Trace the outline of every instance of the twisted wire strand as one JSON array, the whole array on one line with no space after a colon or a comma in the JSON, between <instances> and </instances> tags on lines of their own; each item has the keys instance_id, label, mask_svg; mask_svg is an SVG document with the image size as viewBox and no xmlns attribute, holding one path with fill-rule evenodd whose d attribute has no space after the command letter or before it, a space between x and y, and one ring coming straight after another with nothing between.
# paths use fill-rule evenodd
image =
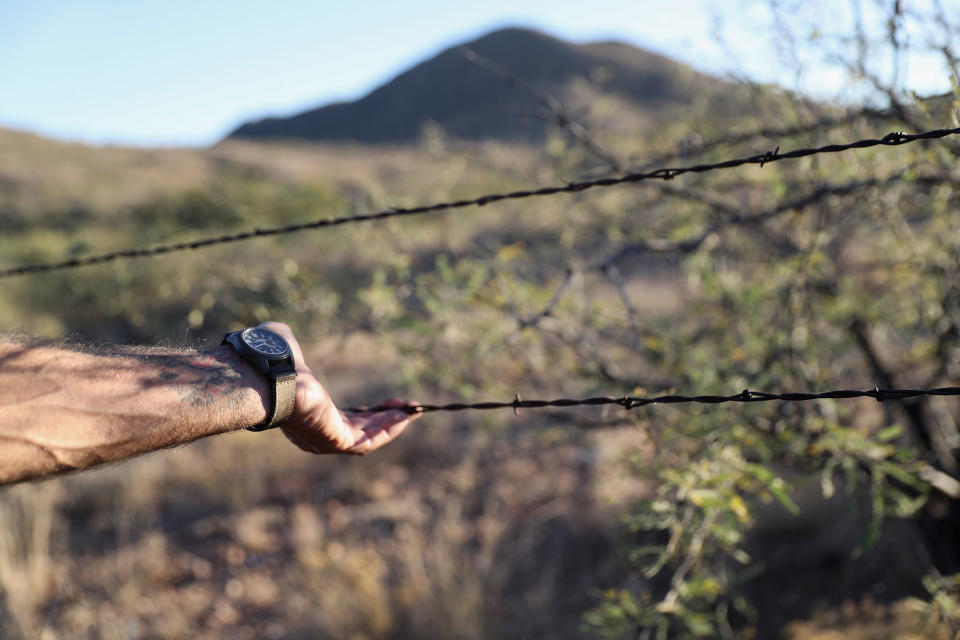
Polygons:
<instances>
[{"instance_id":1,"label":"twisted wire strand","mask_svg":"<svg viewBox=\"0 0 960 640\"><path fill-rule=\"evenodd\" d=\"M891 110L879 110L865 107L839 116L824 117L813 121L784 126L774 126L729 133L729 134L701 142L690 142L685 149L671 151L646 159L639 156L631 156L630 160L638 169L656 165L677 157L692 154L702 154L723 146L739 144L758 138L777 138L790 137L815 131L825 131L849 124L861 118L868 118L876 120L893 118L896 114ZM942 98L944 94L924 98L930 100Z\"/></svg>"},{"instance_id":2,"label":"twisted wire strand","mask_svg":"<svg viewBox=\"0 0 960 640\"><path fill-rule=\"evenodd\" d=\"M760 154L713 163L661 168L650 171L635 172L620 176L570 182L566 184L483 195L472 198L455 200L408 208L393 208L373 213L343 216L268 228L257 228L253 230L143 248L135 248L59 261L21 265L0 270L0 278L83 267L123 259L135 259L241 241L302 231L391 218L418 215L476 206L482 206L496 202L579 192L591 189L638 183L649 180L669 180L688 173L703 173L754 164L762 166L769 163L827 153L836 153L879 146L897 146L923 140L932 140L960 134L960 127L915 133L893 132L881 138L867 138L843 144L831 144L818 147L802 148L781 153L779 148Z\"/></svg>"},{"instance_id":3,"label":"twisted wire strand","mask_svg":"<svg viewBox=\"0 0 960 640\"><path fill-rule=\"evenodd\" d=\"M663 395L655 397L621 396L599 396L584 398L559 398L547 400L522 400L518 395L510 402L489 402L434 404L411 404L402 406L382 405L371 407L353 407L344 410L349 412L374 413L399 410L409 414L479 410L513 409L564 408L588 406L616 405L628 410L655 404L683 404L687 403L704 404L749 403L778 401L789 402L801 402L824 399L839 399L872 398L880 402L932 396L960 396L960 387L953 386L927 389L884 389L876 388L864 390L847 389L825 391L816 393L802 392L771 393L746 389L736 395Z\"/></svg>"}]
</instances>

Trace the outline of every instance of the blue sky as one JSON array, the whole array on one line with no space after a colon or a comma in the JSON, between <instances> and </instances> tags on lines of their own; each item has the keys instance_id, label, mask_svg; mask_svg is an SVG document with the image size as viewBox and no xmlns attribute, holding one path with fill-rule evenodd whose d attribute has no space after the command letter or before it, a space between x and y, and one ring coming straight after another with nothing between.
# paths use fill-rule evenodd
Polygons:
<instances>
[{"instance_id":1,"label":"blue sky","mask_svg":"<svg viewBox=\"0 0 960 640\"><path fill-rule=\"evenodd\" d=\"M716 74L737 69L760 79L788 82L771 50L751 30L767 18L762 3L739 0L707 2L703 0L637 1L497 0L469 3L432 0L417 2L311 2L290 0L213 2L177 0L138 2L111 0L0 0L0 125L83 142L146 145L203 145L212 143L243 120L270 114L287 114L334 100L357 97L410 65L454 43L505 25L530 26L576 41L615 38L664 53ZM712 37L720 18L730 44L726 50L718 46ZM832 80L827 74L818 80L821 84Z\"/></svg>"}]
</instances>

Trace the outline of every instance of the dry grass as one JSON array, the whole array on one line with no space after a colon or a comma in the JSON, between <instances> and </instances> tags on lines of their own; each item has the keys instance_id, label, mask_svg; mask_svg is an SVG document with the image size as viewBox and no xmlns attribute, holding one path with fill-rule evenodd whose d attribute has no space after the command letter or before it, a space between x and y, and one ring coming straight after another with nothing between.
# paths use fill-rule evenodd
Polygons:
<instances>
[{"instance_id":1,"label":"dry grass","mask_svg":"<svg viewBox=\"0 0 960 640\"><path fill-rule=\"evenodd\" d=\"M30 211L49 211L77 205L81 205L95 211L114 211L144 202L160 194L202 186L212 176L213 164L211 159L193 150L108 147L96 148L84 145L60 142L27 133L0 129L0 191L13 207Z\"/></svg>"},{"instance_id":2,"label":"dry grass","mask_svg":"<svg viewBox=\"0 0 960 640\"><path fill-rule=\"evenodd\" d=\"M491 434L475 424L422 424L389 452L363 460L317 459L302 455L275 435L237 434L90 474L7 490L2 496L5 511L29 505L20 521L5 519L7 534L25 548L21 553L3 546L6 619L25 637L183 637L478 638L575 637L580 613L590 602L590 589L617 574L617 557L612 552L613 506L598 497L590 478L598 461L583 462L584 449L567 441L550 442L540 433Z\"/></svg>"},{"instance_id":3,"label":"dry grass","mask_svg":"<svg viewBox=\"0 0 960 640\"><path fill-rule=\"evenodd\" d=\"M808 621L800 621L789 624L784 635L791 640L949 640L955 637L946 625L935 619L927 619L910 600L903 600L891 606L880 604L868 597L860 601L846 601L836 608L821 612Z\"/></svg>"},{"instance_id":4,"label":"dry grass","mask_svg":"<svg viewBox=\"0 0 960 640\"><path fill-rule=\"evenodd\" d=\"M418 422L399 443L366 459L318 458L301 453L278 434L237 433L92 472L5 489L0 495L0 604L0 637L15 638L392 638L579 637L580 612L591 605L593 592L622 573L615 541L618 508L643 489L621 484L622 473L600 482L597 470L615 465L629 450L642 450L645 439L632 428L596 432L596 448L579 433L530 427L527 416L494 425L463 416L449 420L435 417ZM324 363L324 376L334 396L362 398L373 372L398 360L369 335L355 334L342 341L310 341L308 359Z\"/></svg>"},{"instance_id":5,"label":"dry grass","mask_svg":"<svg viewBox=\"0 0 960 640\"><path fill-rule=\"evenodd\" d=\"M619 551L619 513L653 488L618 466L624 458L651 454L642 426L618 414L574 413L563 423L547 413L506 414L488 416L427 417L389 449L365 459L315 458L302 454L277 434L233 434L98 471L0 491L0 638L44 638L578 638L581 613L595 602L596 589L628 583L630 571ZM126 208L207 185L227 174L251 175L266 185L319 185L339 194L354 211L401 206L519 184L555 182L560 166L531 149L498 145L448 149L434 144L415 149L312 145L257 145L232 141L206 151L93 149L0 130L0 194L14 210L35 216L82 203L105 229L93 247L125 246L131 239L115 222ZM370 273L400 254L428 273L437 254L473 252L493 236L502 246L535 247L546 238L547 265L530 277L553 283L561 277L571 230L600 214L556 200L529 202L521 214L507 207L474 211L255 244L259 258L283 267L285 292L293 291L297 273L320 274L306 283L300 309L326 296L332 301L298 332L335 398L346 404L368 402L397 383L406 356L372 327L342 328L348 302L327 290L368 285ZM113 286L114 298L162 302L168 314L158 337L154 317L76 319L84 310L58 308L59 296L81 301L115 278L133 282L152 265L80 271L54 295L21 281L0 292L0 323L54 337L78 330L96 339L177 339L190 329L195 337L215 340L224 320L270 313L269 305L255 301L237 313L224 299L271 288L275 283L247 264L248 244L167 259L161 281L145 280L147 289ZM907 634L927 628L898 605L848 605L786 628L793 638L828 638L831 632L877 637L886 624ZM682 311L688 295L674 265L640 263L623 268L629 291L646 302L639 312L644 321ZM492 324L479 310L458 308L465 325L452 327L446 362L460 378L471 365L497 372L496 393L519 382L532 385L522 362L458 363L455 346L473 341L472 324ZM70 244L56 233L38 232L0 240L13 253L32 243L41 255L59 256ZM810 551L810 567L801 568L809 602L835 575L818 564L837 550L826 543ZM829 539L837 514L812 511L803 525ZM551 372L553 354L530 351L531 366ZM603 423L607 427L586 432L557 424ZM569 390L552 374L542 393ZM559 238L549 235L560 220L569 232ZM539 307L519 294L517 303L529 312Z\"/></svg>"}]
</instances>

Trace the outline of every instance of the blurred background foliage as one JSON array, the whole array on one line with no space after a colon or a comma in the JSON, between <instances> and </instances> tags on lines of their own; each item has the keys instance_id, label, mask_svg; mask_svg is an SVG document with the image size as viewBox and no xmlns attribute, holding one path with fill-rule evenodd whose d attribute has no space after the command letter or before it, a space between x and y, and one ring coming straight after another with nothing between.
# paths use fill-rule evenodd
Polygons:
<instances>
[{"instance_id":1,"label":"blurred background foliage","mask_svg":"<svg viewBox=\"0 0 960 640\"><path fill-rule=\"evenodd\" d=\"M275 437L237 434L93 473L7 489L0 494L0 634L4 637L331 637L335 638L720 637L957 637L960 521L959 405L953 397L878 403L872 400L558 411L430 416L383 454L362 460L313 460ZM960 233L956 228L958 143L949 139L803 159L650 183L250 241L192 252L7 280L0 289L0 324L16 331L75 340L210 345L228 330L274 317L291 323L340 405L369 404L390 394L432 401L569 396L940 386L960 379ZM814 103L773 87L739 84L736 115L712 113L708 102L678 107L637 129L619 130L616 101L579 118L609 153L603 158L556 124L540 147L458 141L429 125L416 148L226 142L208 150L168 152L70 148L71 161L100 168L90 193L48 175L42 189L0 182L0 251L12 265L463 196L607 173L655 160L674 165L957 124L955 95L916 99L870 60L896 54L898 20L925 20L932 33L956 34L957 25L937 23L937 14L902 16L896 3L879 32L835 39L799 19L782 27L842 55L853 81L870 86L871 109ZM769 139L760 134L713 147L702 143L736 133L825 119L843 121ZM66 151L54 143L4 131L6 145L22 145L40 165ZM938 42L948 64L955 64L950 37ZM799 10L792 2L776 2L780 16ZM596 79L583 78L579 90L597 92Z\"/></svg>"}]
</instances>

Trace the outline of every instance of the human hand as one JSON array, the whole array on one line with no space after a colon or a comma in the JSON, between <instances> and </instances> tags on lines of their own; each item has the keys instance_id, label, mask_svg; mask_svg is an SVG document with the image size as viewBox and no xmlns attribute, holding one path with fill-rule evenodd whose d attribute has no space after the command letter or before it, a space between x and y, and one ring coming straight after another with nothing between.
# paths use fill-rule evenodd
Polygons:
<instances>
[{"instance_id":1,"label":"human hand","mask_svg":"<svg viewBox=\"0 0 960 640\"><path fill-rule=\"evenodd\" d=\"M286 324L268 321L260 325L281 335L291 347L297 372L295 408L290 418L282 425L282 429L289 440L305 451L318 454L343 453L365 455L395 439L420 414L409 414L403 410L376 412L342 412L337 408L316 376L306 365L302 351L291 330ZM384 406L402 407L410 404L392 398L384 402Z\"/></svg>"}]
</instances>

